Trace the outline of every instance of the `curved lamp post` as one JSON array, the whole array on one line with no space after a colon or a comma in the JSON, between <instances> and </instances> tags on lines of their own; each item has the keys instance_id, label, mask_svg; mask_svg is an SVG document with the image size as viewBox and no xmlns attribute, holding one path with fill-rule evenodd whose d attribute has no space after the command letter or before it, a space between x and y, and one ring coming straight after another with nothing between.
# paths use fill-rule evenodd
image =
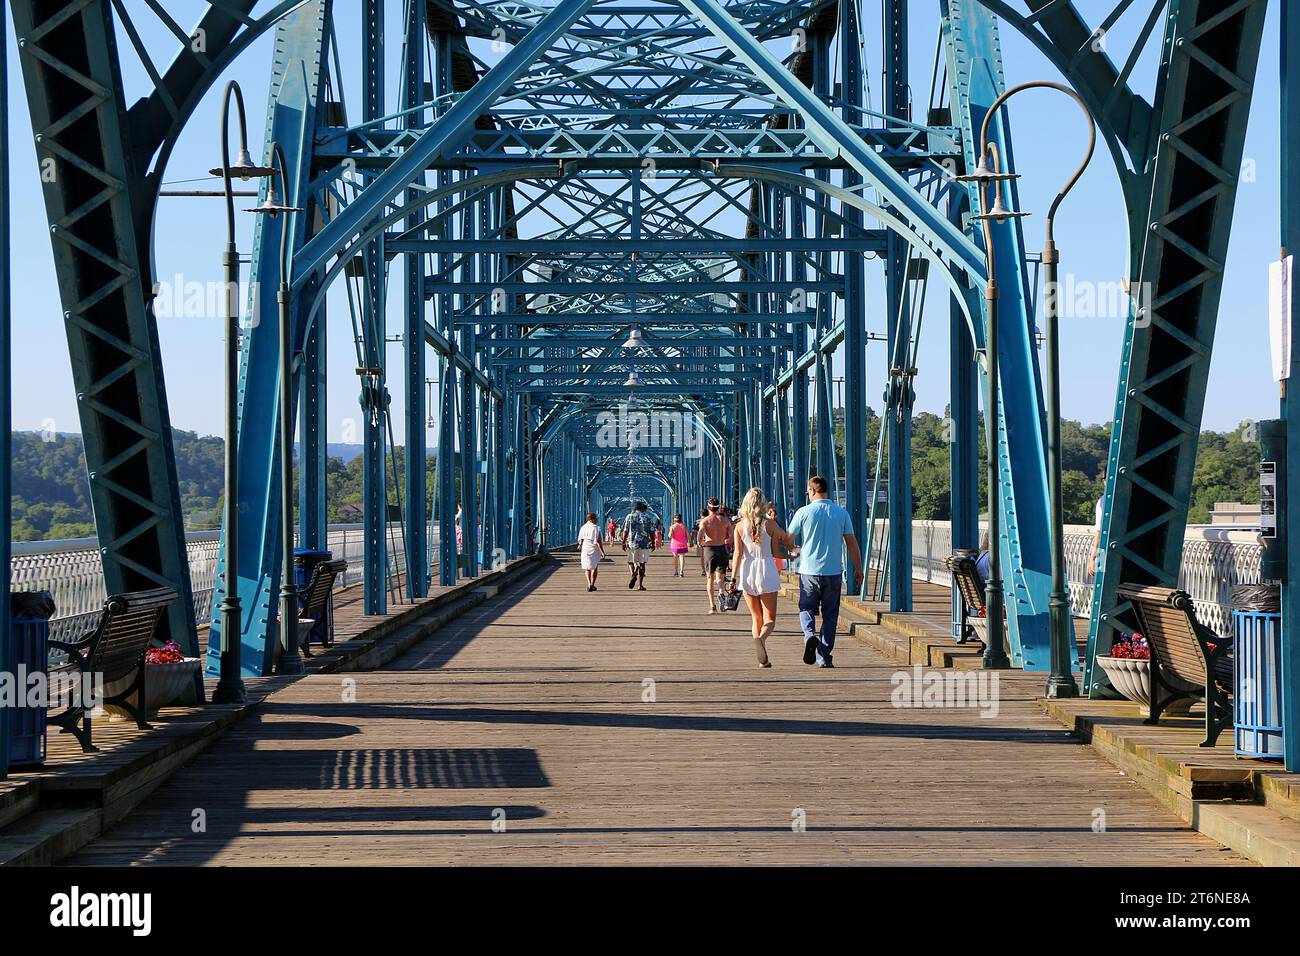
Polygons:
<instances>
[{"instance_id":1,"label":"curved lamp post","mask_svg":"<svg viewBox=\"0 0 1300 956\"><path fill-rule=\"evenodd\" d=\"M226 203L227 244L222 257L225 288L225 365L224 516L226 548L223 576L223 596L219 611L221 644L220 651L220 675L212 697L214 703L242 704L246 699L241 670L242 642L241 601L238 591L238 413L237 403L240 343L239 312L239 259L235 239L235 213L232 177L244 180L273 176L274 169L255 164L248 151L245 108L240 87L233 79L226 85L222 109L221 166L210 170L211 174L222 178ZM229 112L232 98L236 105L239 124L239 150L235 162L231 163L229 145Z\"/></svg>"},{"instance_id":2,"label":"curved lamp post","mask_svg":"<svg viewBox=\"0 0 1300 956\"><path fill-rule=\"evenodd\" d=\"M283 213L287 216L280 231L280 281L277 293L279 329L280 389L280 444L281 487L282 577L279 596L280 654L275 666L277 674L302 674L305 668L299 650L297 619L297 590L293 582L294 517L293 512L293 452L294 422L292 412L292 326L288 244L290 225L288 215L302 210L281 202L276 189L276 181L272 180L264 202L246 211L275 218ZM276 176L287 197L287 165L282 147L273 140L271 150Z\"/></svg>"},{"instance_id":3,"label":"curved lamp post","mask_svg":"<svg viewBox=\"0 0 1300 956\"><path fill-rule=\"evenodd\" d=\"M1068 86L1054 81L1040 80L1023 83L1006 90L991 105L980 128L981 161L975 173L958 179L979 183L983 206L985 185L995 184L996 198L986 214L974 218L983 220L988 271L989 332L986 338L989 371L990 411L986 435L988 447L990 511L990 573L986 597L989 619L989 643L984 656L985 667L1007 666L1003 614L1004 601L1000 567L997 495L998 468L996 455L997 415L996 283L990 224L1025 214L1007 210L1001 199L1001 181L1019 177L1000 171L1000 158L995 144L987 142L991 121L1008 99L1024 90L1044 88L1063 92L1076 102L1088 121L1089 141L1083 160L1052 202L1046 218L1046 238L1043 256L1045 287L1047 462L1050 513L1049 522L1052 580L1049 602L1050 673L1046 691L1048 698L1076 697L1079 689L1071 671L1070 653L1073 631L1064 569L1060 437L1059 305L1058 294L1059 254L1054 241L1054 217L1060 205L1088 167L1095 150L1096 136L1095 121L1083 100Z\"/></svg>"}]
</instances>

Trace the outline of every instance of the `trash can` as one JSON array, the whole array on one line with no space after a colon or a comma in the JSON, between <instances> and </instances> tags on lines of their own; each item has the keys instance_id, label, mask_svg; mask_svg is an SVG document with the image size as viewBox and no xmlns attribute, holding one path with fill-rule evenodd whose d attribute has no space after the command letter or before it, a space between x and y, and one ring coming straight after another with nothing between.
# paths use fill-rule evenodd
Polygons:
<instances>
[{"instance_id":1,"label":"trash can","mask_svg":"<svg viewBox=\"0 0 1300 956\"><path fill-rule=\"evenodd\" d=\"M48 675L48 654L49 620L55 608L52 596L48 591L10 593L11 626L9 635L8 662L15 679L15 689L19 698L10 714L10 767L43 763L46 755L46 734L48 699L29 701L27 691L31 685L30 676L35 674Z\"/></svg>"},{"instance_id":2,"label":"trash can","mask_svg":"<svg viewBox=\"0 0 1300 956\"><path fill-rule=\"evenodd\" d=\"M1282 759L1283 755L1281 663L1282 637L1279 588L1275 585L1242 585L1233 589L1235 754L1242 757Z\"/></svg>"},{"instance_id":3,"label":"trash can","mask_svg":"<svg viewBox=\"0 0 1300 956\"><path fill-rule=\"evenodd\" d=\"M332 551L326 550L298 548L293 551L294 582L301 590L309 583L314 568L318 565L332 560ZM308 634L299 636L301 641L313 641L323 646L331 645L334 639L332 593L326 603L326 612L322 620L318 622ZM300 610L305 602L300 596Z\"/></svg>"}]
</instances>

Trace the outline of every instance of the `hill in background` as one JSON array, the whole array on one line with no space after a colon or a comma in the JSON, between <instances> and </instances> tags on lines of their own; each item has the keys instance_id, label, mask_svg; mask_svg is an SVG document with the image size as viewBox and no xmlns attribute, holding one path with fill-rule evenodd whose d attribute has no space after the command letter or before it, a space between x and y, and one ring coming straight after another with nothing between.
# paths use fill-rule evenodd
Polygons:
<instances>
[{"instance_id":1,"label":"hill in background","mask_svg":"<svg viewBox=\"0 0 1300 956\"><path fill-rule=\"evenodd\" d=\"M94 536L94 527L81 435L14 432L12 468L13 540L24 541ZM1206 523L1214 501L1258 502L1259 447L1249 422L1231 432L1202 432L1189 522ZM186 531L219 528L223 485L223 439L174 429L173 437ZM1101 495L1109 435L1106 426L1063 422L1063 497L1066 523L1091 524L1095 500ZM914 417L913 456L913 506L917 518L949 519L947 430L943 417L921 412ZM344 523L360 521L363 482L360 444L329 444L326 475L330 523ZM397 505L396 477L404 466L404 448L389 453L389 505ZM868 471L873 471L881 419L872 411L867 426ZM427 464L430 514L436 481L433 457ZM837 450L842 461L844 440L842 425L836 428Z\"/></svg>"}]
</instances>

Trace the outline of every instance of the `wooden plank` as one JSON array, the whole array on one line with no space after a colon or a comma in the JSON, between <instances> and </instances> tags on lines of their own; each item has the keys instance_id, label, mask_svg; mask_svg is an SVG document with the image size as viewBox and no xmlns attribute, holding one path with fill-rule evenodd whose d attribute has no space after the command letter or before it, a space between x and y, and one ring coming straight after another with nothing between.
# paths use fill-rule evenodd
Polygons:
<instances>
[{"instance_id":1,"label":"wooden plank","mask_svg":"<svg viewBox=\"0 0 1300 956\"><path fill-rule=\"evenodd\" d=\"M586 593L575 559L566 557L446 624L381 671L310 675L274 690L252 720L243 721L72 860L79 864L279 865L740 863L1240 865L1247 862L1198 833L1046 715L1036 703L1041 677L1001 676L996 715L971 707L895 707L896 665L846 634L840 638L833 671L804 666L795 605L783 598L770 648L774 668L758 669L745 613L708 616L700 578L673 578L667 558L653 557L645 592L626 590L620 563L605 564L598 593ZM201 809L207 830L194 833L193 820Z\"/></svg>"}]
</instances>

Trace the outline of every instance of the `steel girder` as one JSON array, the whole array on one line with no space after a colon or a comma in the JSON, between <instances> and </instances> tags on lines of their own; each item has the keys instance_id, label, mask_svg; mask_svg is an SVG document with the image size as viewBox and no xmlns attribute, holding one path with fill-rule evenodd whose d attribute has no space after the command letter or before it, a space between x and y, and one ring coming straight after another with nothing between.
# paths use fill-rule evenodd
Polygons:
<instances>
[{"instance_id":1,"label":"steel girder","mask_svg":"<svg viewBox=\"0 0 1300 956\"><path fill-rule=\"evenodd\" d=\"M1300 35L1300 11L1285 6L1281 13L1280 77L1281 81L1281 255L1284 259L1300 250L1300 111ZM1283 532L1286 536L1288 575L1281 588L1282 633L1283 639L1281 661L1282 704L1281 721L1283 727L1285 768L1292 773L1300 769L1300 572L1300 521L1295 520L1296 510L1288 508L1283 512ZM1286 481L1282 492L1284 502L1300 502L1300 441L1294 437L1300 417L1300 395L1287 382L1280 401L1280 412L1287 429ZM1290 308L1290 368L1298 368L1296 330L1300 327L1300 302L1293 297Z\"/></svg>"},{"instance_id":2,"label":"steel girder","mask_svg":"<svg viewBox=\"0 0 1300 956\"><path fill-rule=\"evenodd\" d=\"M1090 695L1104 693L1105 679L1092 665L1096 655L1108 649L1126 609L1114 599L1120 582L1173 584L1177 581L1226 253L1267 0L1155 0L1128 51L1108 51L1111 30L1131 5L1113 0L1106 15L1092 27L1071 0L977 0L1039 47L1088 105L1115 160L1129 213L1130 284L1135 300L1125 332L1104 495L1104 513L1084 680ZM1155 91L1149 101L1130 87L1130 78L1149 39L1160 36L1160 64Z\"/></svg>"},{"instance_id":3,"label":"steel girder","mask_svg":"<svg viewBox=\"0 0 1300 956\"><path fill-rule=\"evenodd\" d=\"M278 634L276 602L280 584L281 548L279 527L280 475L277 450L279 411L279 353L276 292L280 277L280 230L290 228L289 250L302 243L317 206L308 200L312 141L319 120L332 0L307 0L277 25L264 143L278 142L285 152L288 182L280 194L289 205L306 207L306 212L273 218L259 216L256 224L250 280L250 313L253 319L244 334L239 401L239 479L240 497L239 586L242 608L242 668L247 677L271 673ZM295 292L290 307L294 316L294 351L304 346L316 294L325 295L314 280ZM218 581L209 641L208 674L219 671L219 621L214 613L222 598Z\"/></svg>"},{"instance_id":4,"label":"steel girder","mask_svg":"<svg viewBox=\"0 0 1300 956\"><path fill-rule=\"evenodd\" d=\"M139 235L136 211L152 204L132 147L132 129L123 97L112 12L103 4L72 0L59 4L20 0L12 6L53 244L106 587L109 594L162 585L176 590L180 599L166 615L166 632L192 654L198 649L168 411L154 319L149 306L152 288L148 236Z\"/></svg>"},{"instance_id":5,"label":"steel girder","mask_svg":"<svg viewBox=\"0 0 1300 956\"><path fill-rule=\"evenodd\" d=\"M124 98L113 9L97 0L16 0L12 5L39 158L55 176L42 176L65 321L106 586L110 593L164 584L181 595L166 616L163 632L197 654L197 641L169 419L153 313L153 221L161 179L174 144L200 99L237 55L296 6L299 0L283 0L256 17L249 15L255 0L209 3L194 28L186 32L158 6L149 11L116 8L129 45L154 83L149 93L128 107ZM134 21L158 17L178 41L166 66L157 65Z\"/></svg>"},{"instance_id":6,"label":"steel girder","mask_svg":"<svg viewBox=\"0 0 1300 956\"><path fill-rule=\"evenodd\" d=\"M996 448L1000 479L1000 535L1005 563L1009 649L1013 664L1029 670L1047 670L1050 651L1047 623L1047 601L1050 591L1050 567L1045 429L1041 382L1036 357L1035 324L1027 278L1024 239L1017 221L991 230L998 273L1008 279L1001 283L998 310L1000 388L999 433ZM942 0L952 110L962 129L966 169L974 168L979 147L975 141L990 105L1005 89L996 20L974 0ZM1015 171L1014 153L1005 116L990 125L990 140L997 144L1006 169ZM975 332L983 350L988 315L981 311ZM982 208L977 189L966 188L968 208ZM974 222L968 227L973 241L983 246L982 232ZM987 396L987 365L982 362L978 371ZM1014 181L1008 187L1014 209L1017 195ZM969 442L976 438L968 426L961 434Z\"/></svg>"},{"instance_id":7,"label":"steel girder","mask_svg":"<svg viewBox=\"0 0 1300 956\"><path fill-rule=\"evenodd\" d=\"M889 599L891 611L912 610L912 423L914 396L908 358L913 335L908 272L910 257L905 239L896 233L890 236L886 255L885 298L886 354L884 409L882 427L888 430L888 498L890 540L888 550ZM883 7L882 41L886 68L885 87L885 113L903 120L911 120L908 66L908 19L907 0L885 0ZM861 441L867 442L864 428ZM869 586L865 578L861 588Z\"/></svg>"},{"instance_id":8,"label":"steel girder","mask_svg":"<svg viewBox=\"0 0 1300 956\"><path fill-rule=\"evenodd\" d=\"M1092 667L1096 654L1107 651L1125 609L1114 598L1120 582L1172 584L1177 582L1226 254L1266 6L1265 0L1171 0L1165 23L1159 83L1146 130L1133 118L1145 112L1134 106L1124 127L1117 127L1112 113L1103 113L1101 125L1109 142L1125 144L1133 168L1120 170L1130 212L1131 284L1140 297L1126 328L1108 462L1100 553L1092 609L1085 682L1090 694L1102 693L1105 679ZM1066 73L1091 100L1133 102L1122 90L1124 72L1109 86L1085 71ZM1060 8L1042 17L1041 27L1053 39L1070 37L1078 14Z\"/></svg>"},{"instance_id":9,"label":"steel girder","mask_svg":"<svg viewBox=\"0 0 1300 956\"><path fill-rule=\"evenodd\" d=\"M423 597L428 593L428 513L426 491L426 352L423 332L425 323L424 257L408 254L405 258L405 322L403 331L405 388L404 532L406 595L411 601ZM404 125L408 130L418 130L424 126L423 110L417 109L424 101L425 6L421 1L407 4L404 42L400 107L405 112ZM421 217L413 214L406 223L408 229L417 227ZM415 190L408 191L408 200L415 199Z\"/></svg>"}]
</instances>

